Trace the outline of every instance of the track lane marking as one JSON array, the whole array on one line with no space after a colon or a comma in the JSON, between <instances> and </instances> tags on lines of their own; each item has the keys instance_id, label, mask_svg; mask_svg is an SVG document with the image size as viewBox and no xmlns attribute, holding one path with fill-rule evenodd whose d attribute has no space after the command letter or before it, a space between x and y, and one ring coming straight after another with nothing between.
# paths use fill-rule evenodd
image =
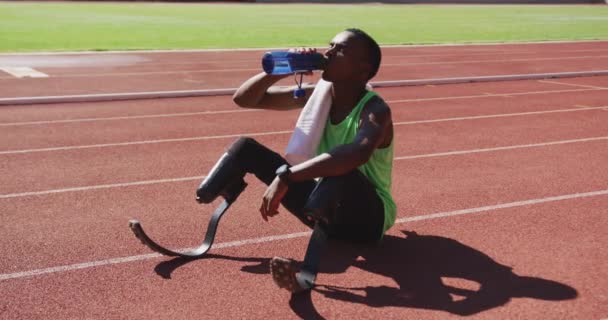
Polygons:
<instances>
[{"instance_id":1,"label":"track lane marking","mask_svg":"<svg viewBox=\"0 0 608 320\"><path fill-rule=\"evenodd\" d=\"M136 76L159 75L186 74L211 73L222 72L220 73L233 72L250 72L254 71L259 72L261 68L236 68L232 69L203 69L199 70L165 71L148 71L134 72L112 73L75 73L71 74L67 73L55 75L55 78L84 78L107 77L127 77Z\"/></svg>"},{"instance_id":2,"label":"track lane marking","mask_svg":"<svg viewBox=\"0 0 608 320\"><path fill-rule=\"evenodd\" d=\"M13 150L0 151L0 155L21 154L28 153L43 152L62 151L82 149L99 148L135 145L152 144L174 142L181 142L232 138L244 136L253 136L276 135L292 133L292 130L256 133L243 133L226 135L193 137L168 139L146 140L88 145L70 146L64 146L56 147ZM518 113L487 115L436 119L412 121L398 122L393 123L394 126L422 124L427 123L433 123L459 121L498 118L557 113L574 112L594 110L604 110L608 106L592 107L577 107L573 109L563 109L540 111L522 112Z\"/></svg>"},{"instance_id":3,"label":"track lane marking","mask_svg":"<svg viewBox=\"0 0 608 320\"><path fill-rule=\"evenodd\" d=\"M43 96L0 98L0 105L59 104L81 102L101 102L131 100L169 98L202 97L224 95L233 95L237 88L221 88L217 89L189 90L167 91L139 92L105 93L97 94L63 95L65 96ZM482 76L447 78L381 81L370 83L375 88L399 87L406 86L439 85L475 83L479 83L501 81L530 81L548 78L567 78L585 76L608 76L608 70L600 70L598 71L584 71L578 72L533 74ZM541 93L572 92L577 90L554 90L540 92ZM501 94L505 97L518 94ZM468 98L472 96L464 96L458 98ZM419 98L412 101L424 101ZM529 94L527 91L519 94ZM539 93L539 92L531 92L532 94ZM434 99L426 99L425 100L431 101ZM499 93L495 96L502 96ZM449 97L455 99L458 97Z\"/></svg>"},{"instance_id":4,"label":"track lane marking","mask_svg":"<svg viewBox=\"0 0 608 320\"><path fill-rule=\"evenodd\" d=\"M546 142L542 143L519 145L506 146L502 147L489 148L466 150L438 153L418 155L395 157L394 160L404 160L424 158L449 156L469 154L490 152L499 151L519 149L539 147L558 145L585 142L608 140L608 136L604 136L602 137L598 137L579 139L566 140Z\"/></svg>"},{"instance_id":5,"label":"track lane marking","mask_svg":"<svg viewBox=\"0 0 608 320\"><path fill-rule=\"evenodd\" d=\"M111 184L94 185L78 187L74 187L48 190L6 194L0 195L0 199L6 199L22 197L27 197L60 193L86 191L101 189L117 188L126 187L146 185L166 183L189 181L202 179L206 176L190 176L192 177L170 178L166 179L148 180L130 182Z\"/></svg>"},{"instance_id":6,"label":"track lane marking","mask_svg":"<svg viewBox=\"0 0 608 320\"><path fill-rule=\"evenodd\" d=\"M532 199L465 209L427 214L400 218L396 220L395 226L401 224L412 222L444 218L511 208L518 207L535 205L552 202L608 195L608 189L587 192L569 194ZM121 264L132 262L156 259L163 256L156 253L138 255L107 259L39 269L10 273L0 274L0 281L38 276L48 274L60 273L103 266ZM255 238L214 244L213 249L218 249L235 247L239 247L251 244L267 243L284 240L300 238L306 237L310 235L310 231ZM178 250L181 251L190 250L191 248Z\"/></svg>"},{"instance_id":7,"label":"track lane marking","mask_svg":"<svg viewBox=\"0 0 608 320\"><path fill-rule=\"evenodd\" d=\"M390 50L382 56L388 59L409 58L449 57L456 55L465 55L469 57L476 56L486 56L490 53L494 55L510 56L515 55L529 55L538 54L543 55L547 52L537 51L501 51L495 50L479 52L463 52L455 54L454 53L422 54L401 54L390 52L393 46L380 46ZM148 61L141 61L136 65L144 67L157 67L155 66L169 67L195 65L200 65L200 61L194 61L178 62L174 61L165 63L163 60L150 60ZM608 53L608 49L577 49L575 50L560 50L551 51L551 54L590 53L596 53L603 54ZM114 54L119 52L105 51L103 52L51 52L50 54L61 56L62 54L67 56L75 54L81 55L88 54ZM0 53L0 57L12 55L19 55L23 56L32 55L32 56L45 55L45 52L29 52L20 54L12 53ZM253 65L251 56L250 58L244 58L230 59L230 63L240 63ZM137 50L139 51L126 51L126 53L137 55L153 53L158 53L154 51ZM200 53L187 50L173 50L167 52L174 54L187 54ZM205 60L205 63L212 64L222 64L226 62L225 60ZM253 49L248 51L257 51L264 52L270 50L279 50L276 48L274 49L270 48L268 49ZM325 47L317 47L317 50L325 50ZM411 48L414 46L406 46L406 48ZM228 51L234 52L233 49Z\"/></svg>"},{"instance_id":8,"label":"track lane marking","mask_svg":"<svg viewBox=\"0 0 608 320\"><path fill-rule=\"evenodd\" d=\"M4 151L0 152L0 155L19 154L38 152L63 151L70 150L113 147L137 145L152 144L175 142L180 142L197 141L218 139L231 138L237 138L243 136L243 134L231 134L229 135L205 136L184 138L149 140L126 142L101 144L73 146L55 147L35 149L14 150ZM294 130L288 130L284 131L267 132L251 133L246 133L245 135L253 137L271 135L275 135L292 133Z\"/></svg>"},{"instance_id":9,"label":"track lane marking","mask_svg":"<svg viewBox=\"0 0 608 320\"><path fill-rule=\"evenodd\" d=\"M46 74L36 70L30 67L22 66L0 66L0 70L13 76L17 78L47 78L50 77Z\"/></svg>"},{"instance_id":10,"label":"track lane marking","mask_svg":"<svg viewBox=\"0 0 608 320\"><path fill-rule=\"evenodd\" d=\"M114 184L109 184L86 186L47 190L16 193L4 194L0 194L0 200L13 198L53 194L58 193L93 190L96 189L104 189L163 183L195 180L204 178L206 176L196 176L192 177L187 177L153 180L148 180ZM608 135L601 137L595 137L580 139L554 141L534 144L516 145L491 148L465 150L446 152L395 157L394 161L416 159L470 154L490 152L538 147L598 141L608 140Z\"/></svg>"},{"instance_id":11,"label":"track lane marking","mask_svg":"<svg viewBox=\"0 0 608 320\"><path fill-rule=\"evenodd\" d=\"M603 110L608 107L608 106L591 107L585 106L576 106L576 109L562 109L539 111L522 112L518 113L496 114L491 115L469 116L463 117L443 118L437 119L423 120L400 122L396 122L392 125L404 125L419 124L441 122L459 121L470 120L485 119L494 118L511 117L520 116L535 115L555 113L561 113L582 111L595 110L599 109Z\"/></svg>"},{"instance_id":12,"label":"track lane marking","mask_svg":"<svg viewBox=\"0 0 608 320\"><path fill-rule=\"evenodd\" d=\"M57 78L76 78L115 77L136 76L159 75L184 74L212 73L221 72L234 72L259 71L259 68L234 68L232 69L210 69L188 70L164 71L148 71L116 73L60 73L54 76ZM386 67L402 67L428 65L450 65L467 64L500 63L519 62L569 60L573 60L607 58L608 56L604 55L600 55L596 56L583 56L561 57L550 58L506 59L480 60L449 61L419 62L387 63L382 65Z\"/></svg>"},{"instance_id":13,"label":"track lane marking","mask_svg":"<svg viewBox=\"0 0 608 320\"><path fill-rule=\"evenodd\" d=\"M597 89L607 89L606 87L602 87L590 85L576 84L563 82L547 80L538 80L538 82L545 83L561 85L566 86L570 86L586 88Z\"/></svg>"},{"instance_id":14,"label":"track lane marking","mask_svg":"<svg viewBox=\"0 0 608 320\"><path fill-rule=\"evenodd\" d=\"M225 114L251 112L260 112L266 110L260 109L233 109L231 110L201 111L201 112L174 113L131 116L99 117L101 118L79 118L73 119L51 120L28 121L18 122L12 122L0 123L0 127L13 126L38 125L72 123L87 122L125 120L158 118L173 117L196 116L202 115ZM556 110L537 111L547 113L554 112L562 112L575 111L571 109L558 109ZM579 105L574 105L574 107L584 109L593 109L594 107ZM526 113L512 113L510 114L502 114L505 115L523 115ZM490 93L484 93L484 95L495 95ZM388 100L388 104L395 102ZM529 113L535 113L536 111L532 111ZM465 119L468 117L459 117ZM478 116L470 116L474 118Z\"/></svg>"},{"instance_id":15,"label":"track lane marking","mask_svg":"<svg viewBox=\"0 0 608 320\"><path fill-rule=\"evenodd\" d=\"M235 109L231 110L223 110L209 111L193 112L179 113L157 114L146 115L130 116L100 117L102 118L79 118L75 119L53 120L30 121L24 122L18 122L0 123L0 127L5 126L39 125L50 124L75 123L84 122L104 121L123 120L142 119L157 118L176 117L193 116L219 114L232 113L257 112L263 111L261 109Z\"/></svg>"},{"instance_id":16,"label":"track lane marking","mask_svg":"<svg viewBox=\"0 0 608 320\"><path fill-rule=\"evenodd\" d=\"M496 63L519 62L542 61L569 60L591 59L600 58L604 58L608 57L608 56L604 55L600 55L596 56L577 56L565 57L543 58L528 58L506 59L480 60L472 60L450 61L444 61L422 62L413 62L386 64L382 64L382 66L405 66L434 65L440 65L461 64L484 63Z\"/></svg>"},{"instance_id":17,"label":"track lane marking","mask_svg":"<svg viewBox=\"0 0 608 320\"><path fill-rule=\"evenodd\" d=\"M424 98L401 99L389 101L392 103L420 102L428 101L448 100L469 99L479 98L496 97L501 97L518 96L527 95L546 94L565 93L578 92L599 91L603 91L608 90L608 88L596 89L580 89L558 90L532 91L530 92L516 93L489 94L475 95L458 96L446 97Z\"/></svg>"},{"instance_id":18,"label":"track lane marking","mask_svg":"<svg viewBox=\"0 0 608 320\"><path fill-rule=\"evenodd\" d=\"M532 45L541 45L550 47L556 44L570 44L574 45L587 44L608 44L608 40L600 39L583 39L579 40L560 40L538 41L518 41L506 42L503 40L485 40L477 42L457 43L419 44L398 45L382 45L381 48L416 48L457 47L497 47L496 49L488 50L484 50L484 52L504 52L504 47L515 46L526 47ZM47 55L99 55L121 53L139 54L156 53L194 53L217 52L229 52L240 51L247 52L254 51L285 50L283 46L282 48L230 48L208 49L173 49L141 50L134 51L130 50L87 51L68 51L62 52L52 51L46 52L8 53L0 53L0 56L11 56L30 55L34 56ZM606 49L568 49L566 51L603 51ZM531 51L526 51L530 53L539 53L538 49ZM563 52L561 51L551 51L554 52ZM540 53L546 53L541 51Z\"/></svg>"}]
</instances>

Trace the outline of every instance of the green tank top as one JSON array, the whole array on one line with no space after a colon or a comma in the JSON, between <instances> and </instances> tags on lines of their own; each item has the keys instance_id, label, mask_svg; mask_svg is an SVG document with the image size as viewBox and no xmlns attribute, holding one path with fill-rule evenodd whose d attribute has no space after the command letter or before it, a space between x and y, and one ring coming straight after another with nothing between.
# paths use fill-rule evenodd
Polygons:
<instances>
[{"instance_id":1,"label":"green tank top","mask_svg":"<svg viewBox=\"0 0 608 320\"><path fill-rule=\"evenodd\" d=\"M375 187L377 193L383 202L384 206L384 225L383 232L387 231L394 224L396 217L396 205L391 195L391 179L394 143L392 140L388 147L375 150L368 162L358 167L358 170L364 174ZM346 118L337 124L332 124L329 116L319 146L317 150L317 154L327 153L335 147L339 145L348 144L353 142L359 129L360 116L361 112L368 101L378 94L370 91L361 99L357 105Z\"/></svg>"}]
</instances>

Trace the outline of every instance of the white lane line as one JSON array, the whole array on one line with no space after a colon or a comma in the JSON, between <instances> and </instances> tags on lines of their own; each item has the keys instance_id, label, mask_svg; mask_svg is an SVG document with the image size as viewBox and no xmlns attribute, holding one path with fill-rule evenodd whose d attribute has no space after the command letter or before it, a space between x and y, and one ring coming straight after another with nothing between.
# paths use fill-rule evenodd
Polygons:
<instances>
[{"instance_id":1,"label":"white lane line","mask_svg":"<svg viewBox=\"0 0 608 320\"><path fill-rule=\"evenodd\" d=\"M405 217L396 220L396 223L401 223L418 221L462 215L463 215L487 211L503 209L524 206L533 205L550 202L566 200L580 198L597 196L608 195L608 189L596 191L555 196L543 198L533 199L487 206L459 210L453 211L430 214L421 216Z\"/></svg>"},{"instance_id":2,"label":"white lane line","mask_svg":"<svg viewBox=\"0 0 608 320\"><path fill-rule=\"evenodd\" d=\"M394 125L406 125L417 124L432 123L441 122L460 121L481 119L496 118L509 117L522 116L555 113L575 112L580 111L594 110L599 109L604 110L607 106L594 107L582 106L576 106L576 109L561 109L541 111L535 111L516 113L499 114L489 115L472 116L462 117L447 118L424 120L413 121L399 122L395 122Z\"/></svg>"},{"instance_id":3,"label":"white lane line","mask_svg":"<svg viewBox=\"0 0 608 320\"><path fill-rule=\"evenodd\" d=\"M82 118L59 120L45 120L37 121L15 122L0 123L0 127L13 126L38 125L87 122L124 120L145 119L158 118L207 115L252 112L260 112L265 110L259 109L233 109L231 110L205 111L201 112L178 113L160 114L155 114L135 116L120 116L112 117L90 118ZM537 114L557 112L562 112L577 111L573 109L559 109L557 110L552 110L533 112L504 114L481 116L475 116L455 118L446 119L426 120L407 122L397 122L393 125L404 124L450 121L473 119L480 119L486 117L502 117ZM595 107L576 105L577 110L590 110L595 109ZM393 101L387 101L389 104ZM597 107L599 108L606 108L605 107ZM489 93L485 95L490 95Z\"/></svg>"},{"instance_id":4,"label":"white lane line","mask_svg":"<svg viewBox=\"0 0 608 320\"><path fill-rule=\"evenodd\" d=\"M149 144L153 144L175 142L197 141L218 139L231 138L237 138L245 135L253 137L258 136L285 134L292 133L292 130L288 130L284 131L267 132L255 133L234 134L228 135L206 136L183 138L167 139L136 141L129 142L113 143L89 145L71 146L57 147L34 149L0 151L0 155L21 154L38 152L61 151L82 149L99 148L110 147L125 146Z\"/></svg>"},{"instance_id":5,"label":"white lane line","mask_svg":"<svg viewBox=\"0 0 608 320\"><path fill-rule=\"evenodd\" d=\"M14 67L6 66L0 66L0 70L1 70L15 77L20 78L27 78L25 77L34 78L48 78L48 75L44 73L38 71L32 68L28 67L20 67L12 66Z\"/></svg>"},{"instance_id":6,"label":"white lane line","mask_svg":"<svg viewBox=\"0 0 608 320\"><path fill-rule=\"evenodd\" d=\"M231 138L245 136L275 135L291 133L293 131L275 131L277 132L255 133L244 133L228 135L209 136L182 138L127 142L90 145L54 147L48 148L14 150L0 151L0 155L18 154L40 152L63 151L79 149L97 148L121 146L132 145L161 143L172 142L179 142L205 140ZM585 111L598 109L605 110L606 106L599 107L578 107L574 109L564 109L541 111L505 114L475 116L448 118L426 120L399 122L395 122L394 126L444 122L496 118L520 116L570 112Z\"/></svg>"},{"instance_id":7,"label":"white lane line","mask_svg":"<svg viewBox=\"0 0 608 320\"><path fill-rule=\"evenodd\" d=\"M465 43L440 43L434 44L382 45L381 48L423 48L446 47L497 47L496 52L503 52L505 46L518 46L524 49L530 45L538 44L549 47L555 44L569 44L578 45L587 43L596 45L597 44L608 43L608 40L596 39L583 39L579 40L559 40L537 41L520 41L486 40L475 42L473 41ZM48 52L24 52L18 53L12 52L4 53L0 53L0 56L20 56L61 55L105 55L119 53L137 54L158 53L194 53L217 52L227 52L242 51L247 52L252 51L285 50L285 46L281 48L230 48L208 49L168 49L146 50L120 50L98 51L72 51L58 52L54 51ZM586 49L583 51L603 51L603 49ZM566 49L566 51L551 51L554 52L560 52L577 51L583 49L573 50ZM538 51L526 51L533 54ZM319 47L323 49L326 47Z\"/></svg>"},{"instance_id":8,"label":"white lane line","mask_svg":"<svg viewBox=\"0 0 608 320\"><path fill-rule=\"evenodd\" d=\"M428 101L466 99L482 98L495 97L505 97L526 95L547 94L563 93L580 92L597 91L601 91L608 90L608 88L594 89L588 88L590 89L581 89L559 90L534 91L530 92L516 93L490 94L460 96L445 97L425 98L420 98L402 99L389 101L392 103L421 102Z\"/></svg>"},{"instance_id":9,"label":"white lane line","mask_svg":"<svg viewBox=\"0 0 608 320\"><path fill-rule=\"evenodd\" d=\"M85 77L89 78L100 77L125 77L155 75L186 74L214 73L259 71L260 68L235 68L231 69L210 69L188 70L162 71L151 71L107 73L67 73L57 74L56 77L63 78L76 78ZM579 56L567 57L545 58L538 58L506 59L478 60L452 61L420 62L386 63L382 65L385 67L398 67L428 65L450 65L465 64L488 63L504 63L517 62L540 61L571 60L607 58L608 56L603 55L601 56Z\"/></svg>"},{"instance_id":10,"label":"white lane line","mask_svg":"<svg viewBox=\"0 0 608 320\"><path fill-rule=\"evenodd\" d=\"M549 47L555 44L572 44L576 45L588 43L591 44L602 44L607 40L586 39L585 40L547 41L518 41L506 42L497 40L491 41L482 41L467 43L450 43L428 44L398 45L384 45L380 46L386 51L386 57L393 56L393 49L431 48L440 47L459 47L464 48L487 47L489 48L481 48L477 51L466 50L455 54L478 55L483 55L494 54L499 55L522 54L546 54L546 52L538 49L530 50L526 47L530 45L539 44ZM53 55L58 56L81 55L108 55L122 53L137 55L148 54L167 53L171 54L200 53L235 52L235 51L250 52L276 50L283 50L286 48L225 48L223 49L183 49L151 50L135 50L85 51L44 52L4 53L0 53L0 57L5 56L42 56ZM606 52L608 49L561 49L553 48L550 54L590 52ZM453 56L455 52L409 55L414 52L404 52L409 56L417 57L438 56ZM517 51L509 51L505 52L504 46L518 46ZM319 50L325 50L327 47L315 47ZM402 51L394 50L398 52Z\"/></svg>"},{"instance_id":11,"label":"white lane line","mask_svg":"<svg viewBox=\"0 0 608 320\"><path fill-rule=\"evenodd\" d=\"M182 71L187 72L193 69L182 68L177 71L177 68L187 66L200 66L200 55L196 55L198 60L194 60L183 59L183 61L166 61L150 58L145 61L139 61L135 66L147 68L161 66L167 69L176 69L174 72ZM402 58L419 58L440 57L453 56L450 54L392 54L389 52L385 55L383 51L383 59L387 57L386 61ZM244 67L255 65L255 59L258 57L253 53L248 57L231 59L227 60L232 64L240 64ZM588 52L588 55L596 53L601 54L608 53L608 50L589 50L567 51L552 51L553 55L562 54ZM500 52L494 51L491 55L500 56L512 57L519 54L535 54L535 52L525 51L518 51ZM225 59L217 59L217 56L204 60L206 64L224 64L228 61ZM490 54L486 51L483 52L470 52L466 53L467 57L480 56L486 57ZM189 55L195 56L190 52L173 52L174 54ZM326 48L316 47L317 51L323 52ZM139 52L130 52L131 54L140 55ZM0 61L11 61L6 58ZM21 58L30 54L26 53ZM1 59L3 54L0 54Z\"/></svg>"},{"instance_id":12,"label":"white lane line","mask_svg":"<svg viewBox=\"0 0 608 320\"><path fill-rule=\"evenodd\" d=\"M394 161L424 158L441 157L446 156L461 155L478 153L499 151L525 148L542 147L546 146L566 144L586 142L608 140L608 136L598 137L580 139L556 141L535 144L517 145L492 148L466 150L418 155L395 157ZM189 177L155 180L140 181L125 183L98 185L49 190L26 192L20 193L4 194L0 195L0 200L12 198L43 195L58 193L80 191L86 191L96 189L103 189L119 187L123 187L171 182L195 180L204 178L204 176L196 176L194 177Z\"/></svg>"},{"instance_id":13,"label":"white lane line","mask_svg":"<svg viewBox=\"0 0 608 320\"><path fill-rule=\"evenodd\" d=\"M195 180L201 180L206 176L194 176L192 177L172 178L168 179L148 180L123 183L112 184L96 185L77 187L58 189L40 191L26 192L20 193L6 194L0 195L0 199L5 199L21 197L26 197L68 192L87 191L100 189L104 189L125 187L147 185L154 184L167 183L188 181Z\"/></svg>"},{"instance_id":14,"label":"white lane line","mask_svg":"<svg viewBox=\"0 0 608 320\"><path fill-rule=\"evenodd\" d=\"M441 57L449 57L455 55L451 53L410 54L401 52L393 52L389 49L385 54L383 51L383 58L387 58L386 61L401 58L418 58ZM150 60L148 61L141 61L136 65L144 67L154 67L160 65L173 68L180 66L200 65L200 61L177 61L165 62L161 60ZM496 56L507 56L512 57L515 55L526 55L540 53L537 51L515 51L493 50L490 52L486 51L478 52L464 52L468 57L493 55ZM556 59L558 54L582 53L587 53L591 54L595 53L604 54L608 53L608 49L579 49L575 50L551 50ZM239 63L251 65L252 57L255 58L253 55L248 58L230 59L230 63ZM211 59L205 59L205 63L212 64L221 63L225 63L225 60ZM172 51L169 53L178 54L189 54L194 53L189 51ZM146 52L138 51L131 51L126 53L137 55L146 54ZM317 47L316 49L322 53L325 47ZM38 53L24 53L23 56L35 55ZM253 50L263 52L264 49L255 49ZM64 52L55 54L61 56ZM81 52L82 56L88 52ZM3 53L0 53L0 57L2 57ZM185 73L189 70L183 70Z\"/></svg>"},{"instance_id":15,"label":"white lane line","mask_svg":"<svg viewBox=\"0 0 608 320\"><path fill-rule=\"evenodd\" d=\"M441 57L451 57L461 55L467 55L468 57L477 56L490 56L488 55L501 56L528 55L531 54L548 54L544 52L534 51L506 51L501 49L501 50L480 51L466 52L466 51L455 53L452 52L448 53L435 53L423 54L417 53L407 54L411 52L403 52L402 50L395 52L388 51L385 55L383 51L382 57L388 61L389 59L406 58L418 58ZM597 53L603 54L608 53L608 49L581 49L579 50L567 50L551 51L551 54L557 55L560 54L581 53L585 52L590 54ZM524 58L518 58L518 59L528 61ZM319 50L324 50L324 48L316 48ZM594 58L595 56L589 56ZM536 57L531 59L537 59Z\"/></svg>"},{"instance_id":16,"label":"white lane line","mask_svg":"<svg viewBox=\"0 0 608 320\"><path fill-rule=\"evenodd\" d=\"M193 116L217 114L234 113L255 112L259 112L263 109L234 109L232 110L202 111L200 112L176 113L160 114L143 115L135 116L120 116L112 117L90 118L83 118L59 120L32 121L24 122L0 123L0 127L5 126L39 125L53 124L72 123L87 122L102 121L127 120L157 118L176 117Z\"/></svg>"},{"instance_id":17,"label":"white lane line","mask_svg":"<svg viewBox=\"0 0 608 320\"><path fill-rule=\"evenodd\" d=\"M87 78L102 77L129 77L136 76L159 75L184 74L214 73L239 72L256 72L262 70L259 68L235 68L233 69L205 69L199 70L155 71L127 72L103 73L75 73L71 74L67 73L59 74L55 75L56 78L79 78L83 77Z\"/></svg>"},{"instance_id":18,"label":"white lane line","mask_svg":"<svg viewBox=\"0 0 608 320\"><path fill-rule=\"evenodd\" d=\"M227 95L233 95L237 88L222 88L218 89L189 90L167 91L143 92L131 92L58 96L40 96L28 97L0 98L0 105L46 104L50 104L84 102L101 102L127 100L169 98L197 97ZM588 71L553 73L531 74L522 74L445 78L418 79L412 80L393 80L372 82L371 85L375 88L384 88L391 87L433 85L463 84L505 81L528 81L551 78L568 78L586 76L604 76L608 75L608 70L597 70L593 71ZM540 93L555 93L556 89L551 91L544 91ZM509 94L498 94L495 96L501 96L508 97ZM559 92L572 92L572 90L560 90ZM529 94L528 92L509 95L514 95ZM420 99L412 100L413 101L425 101ZM434 99L426 99L425 100L431 101ZM468 98L466 96L457 98Z\"/></svg>"},{"instance_id":19,"label":"white lane line","mask_svg":"<svg viewBox=\"0 0 608 320\"><path fill-rule=\"evenodd\" d=\"M589 85L577 84L562 82L558 81L542 80L538 80L538 82L553 84L555 84L567 86L580 87L584 88L599 89L606 89L608 88L602 87Z\"/></svg>"},{"instance_id":20,"label":"white lane line","mask_svg":"<svg viewBox=\"0 0 608 320\"><path fill-rule=\"evenodd\" d=\"M528 206L551 202L583 198L608 195L608 189L602 190L570 194L519 201L466 209L421 215L401 218L397 219L395 225L411 222L420 221L464 215L517 207ZM155 253L153 254L139 255L108 259L68 265L12 273L0 274L0 281L4 281L12 279L17 279L49 274L66 272L103 266L120 264L138 261L155 259L162 256ZM215 244L212 249L218 249L244 246L250 244L263 243L267 243L290 239L308 237L311 233L310 231L302 232L272 236L247 239ZM182 249L179 251L190 250L188 249Z\"/></svg>"},{"instance_id":21,"label":"white lane line","mask_svg":"<svg viewBox=\"0 0 608 320\"><path fill-rule=\"evenodd\" d=\"M449 156L469 154L489 152L509 150L529 148L568 144L586 142L599 141L604 140L608 140L608 136L604 136L602 137L597 137L578 139L547 142L534 144L516 145L500 147L479 149L468 150L454 151L448 152L427 154L406 156L399 157L395 157L394 160L404 160L424 158Z\"/></svg>"},{"instance_id":22,"label":"white lane line","mask_svg":"<svg viewBox=\"0 0 608 320\"><path fill-rule=\"evenodd\" d=\"M402 63L382 64L383 67L387 66L394 67L415 65L413 66L426 65L442 65L482 63L501 63L520 62L543 61L568 60L593 59L600 58L604 58L608 57L608 56L602 55L600 56L581 56L565 57L543 58L531 58L509 59L475 60L451 61L420 62L410 62Z\"/></svg>"}]
</instances>

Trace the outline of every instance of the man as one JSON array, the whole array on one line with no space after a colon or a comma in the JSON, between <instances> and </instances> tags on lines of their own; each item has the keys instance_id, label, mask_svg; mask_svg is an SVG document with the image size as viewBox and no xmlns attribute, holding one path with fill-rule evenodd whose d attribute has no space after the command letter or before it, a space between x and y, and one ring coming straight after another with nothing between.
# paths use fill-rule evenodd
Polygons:
<instances>
[{"instance_id":1,"label":"man","mask_svg":"<svg viewBox=\"0 0 608 320\"><path fill-rule=\"evenodd\" d=\"M263 219L276 216L280 202L307 226L318 228L329 237L361 243L375 243L382 239L383 233L395 223L396 207L390 193L393 152L393 130L390 107L377 95L365 88L368 81L375 76L380 66L381 54L379 46L370 36L358 29L347 29L334 37L325 53L327 63L322 74L323 79L332 83L331 95L332 103L316 157L292 166L281 156L250 138L241 138L233 144L201 185L199 195L210 190L221 190L232 179L241 179L245 173L252 173L268 186L259 209ZM306 101L292 97L293 88L272 87L275 83L286 76L271 75L260 73L243 83L233 97L235 103L244 108L283 109L303 107ZM292 260L275 257L271 262L271 270L274 280L279 286L295 292L310 288L311 284L298 283L296 267ZM220 176L236 177L221 182ZM307 97L314 88L306 88Z\"/></svg>"}]
</instances>

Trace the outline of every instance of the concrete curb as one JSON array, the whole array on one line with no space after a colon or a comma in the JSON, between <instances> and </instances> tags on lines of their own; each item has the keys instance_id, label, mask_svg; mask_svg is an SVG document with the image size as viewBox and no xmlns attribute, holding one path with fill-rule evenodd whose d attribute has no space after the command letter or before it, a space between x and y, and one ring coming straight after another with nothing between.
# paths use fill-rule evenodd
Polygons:
<instances>
[{"instance_id":1,"label":"concrete curb","mask_svg":"<svg viewBox=\"0 0 608 320\"><path fill-rule=\"evenodd\" d=\"M203 96L225 96L232 95L236 92L236 88L224 88L222 89L190 90L176 91L139 92L125 93L94 94L78 95L52 96L5 98L0 98L0 106L15 105L50 104L59 103L95 102L110 101L133 100L148 99L171 98L200 97ZM600 76L608 76L608 70L590 71L529 74L504 75L488 76L459 77L449 78L437 78L413 80L380 81L371 83L373 88L434 85L489 82L531 80Z\"/></svg>"}]
</instances>

